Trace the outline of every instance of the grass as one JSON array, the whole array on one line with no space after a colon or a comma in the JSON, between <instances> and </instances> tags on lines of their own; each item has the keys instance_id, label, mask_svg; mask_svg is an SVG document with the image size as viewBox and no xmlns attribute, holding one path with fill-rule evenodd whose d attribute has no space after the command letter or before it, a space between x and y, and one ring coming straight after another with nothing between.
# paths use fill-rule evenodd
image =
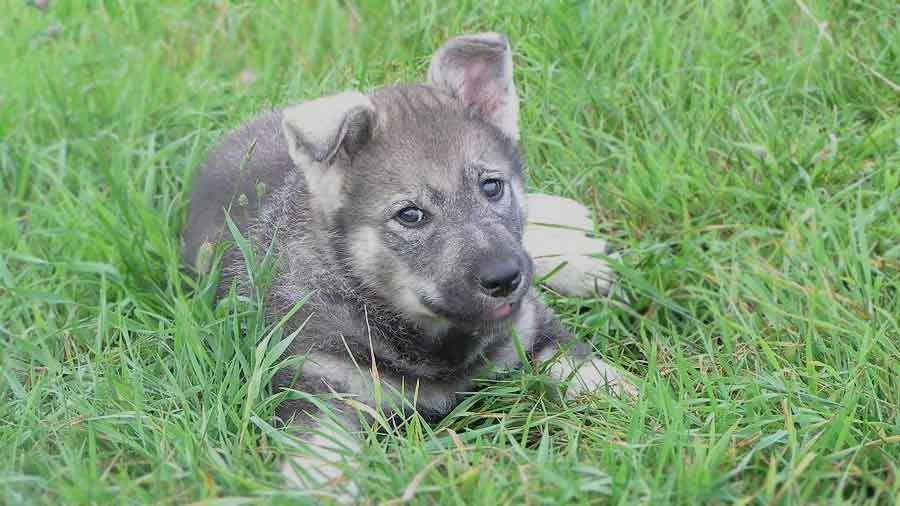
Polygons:
<instances>
[{"instance_id":1,"label":"grass","mask_svg":"<svg viewBox=\"0 0 900 506\"><path fill-rule=\"evenodd\" d=\"M618 269L630 306L604 301L552 301L566 323L604 355L641 378L643 395L634 405L599 396L564 404L553 399L541 374L529 371L504 376L477 393L438 427L429 427L413 416L400 430L370 438L357 473L367 504L414 504L900 504L900 9L894 1L696 1L436 2L144 2L56 0L43 12L22 0L7 0L0 21L0 400L0 504L294 504L318 500L287 494L276 465L292 441L271 425L277 399L266 389L277 333L269 337L253 301L212 306L209 278L194 282L181 271L179 232L185 220L189 178L216 137L265 107L337 91L420 79L432 50L448 37L466 30L506 31L516 50L516 76L522 99L522 133L532 188L579 199L595 207L602 231L625 253Z\"/></svg>"}]
</instances>

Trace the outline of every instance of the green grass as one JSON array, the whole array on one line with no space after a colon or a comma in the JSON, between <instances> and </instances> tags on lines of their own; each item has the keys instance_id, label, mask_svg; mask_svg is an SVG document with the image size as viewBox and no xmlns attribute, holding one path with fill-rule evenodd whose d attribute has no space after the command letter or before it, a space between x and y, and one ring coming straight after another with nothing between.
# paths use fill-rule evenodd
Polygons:
<instances>
[{"instance_id":1,"label":"green grass","mask_svg":"<svg viewBox=\"0 0 900 506\"><path fill-rule=\"evenodd\" d=\"M189 180L210 144L224 131L266 107L353 87L366 88L421 78L432 50L448 37L469 29L506 31L516 50L516 77L522 98L522 136L532 188L580 199L596 208L603 232L624 252L621 290L632 303L552 301L568 325L606 356L641 378L643 395L634 405L599 396L564 405L549 395L544 376L529 371L505 376L478 393L439 426L429 427L416 418L381 438L370 437L357 475L368 504L398 504L409 489L412 504L900 504L900 76L900 8L895 1L729 1L483 2L296 2L54 1L44 13L20 0L5 0L0 18L0 504L295 504L306 499L286 495L276 464L292 442L272 425L276 401L265 385L275 365L254 303L211 305L209 278L196 283L180 271L179 232L185 220Z\"/></svg>"}]
</instances>

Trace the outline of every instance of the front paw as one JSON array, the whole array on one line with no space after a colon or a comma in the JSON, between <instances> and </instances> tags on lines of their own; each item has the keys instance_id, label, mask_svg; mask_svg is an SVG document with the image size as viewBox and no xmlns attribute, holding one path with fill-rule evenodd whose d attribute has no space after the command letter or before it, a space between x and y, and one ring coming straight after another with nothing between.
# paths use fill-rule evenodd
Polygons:
<instances>
[{"instance_id":1,"label":"front paw","mask_svg":"<svg viewBox=\"0 0 900 506\"><path fill-rule=\"evenodd\" d=\"M640 390L619 371L596 356L580 362L567 355L561 357L550 357L546 359L552 361L548 371L565 389L565 396L569 401L584 393L603 391L625 398L631 399L638 398Z\"/></svg>"},{"instance_id":2,"label":"front paw","mask_svg":"<svg viewBox=\"0 0 900 506\"><path fill-rule=\"evenodd\" d=\"M564 296L583 298L608 294L615 276L606 261L594 255L610 255L610 246L606 241L588 236L593 227L588 209L574 200L542 194L528 194L529 220L524 233L523 243L534 263L535 274L547 287Z\"/></svg>"},{"instance_id":3,"label":"front paw","mask_svg":"<svg viewBox=\"0 0 900 506\"><path fill-rule=\"evenodd\" d=\"M316 492L317 495L328 496L338 504L355 504L359 497L358 487L343 472L340 467L331 462L311 457L294 457L283 462L281 472L289 487ZM319 491L330 487L337 487L333 492Z\"/></svg>"},{"instance_id":4,"label":"front paw","mask_svg":"<svg viewBox=\"0 0 900 506\"><path fill-rule=\"evenodd\" d=\"M592 358L578 366L568 385L566 392L566 398L572 399L583 393L603 390L627 398L633 399L638 397L641 391L620 372L599 358Z\"/></svg>"},{"instance_id":5,"label":"front paw","mask_svg":"<svg viewBox=\"0 0 900 506\"><path fill-rule=\"evenodd\" d=\"M330 497L339 504L355 504L359 498L359 491L351 476L344 473L344 469L353 469L357 467L356 455L360 450L358 442L343 431L332 425L326 423L319 426L300 449L303 454L286 459L281 469L288 486L326 497Z\"/></svg>"}]
</instances>

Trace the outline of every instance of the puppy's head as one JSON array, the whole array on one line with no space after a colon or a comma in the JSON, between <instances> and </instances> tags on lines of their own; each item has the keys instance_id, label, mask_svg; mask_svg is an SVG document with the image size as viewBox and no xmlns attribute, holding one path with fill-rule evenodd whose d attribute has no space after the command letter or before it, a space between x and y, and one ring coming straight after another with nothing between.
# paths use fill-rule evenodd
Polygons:
<instances>
[{"instance_id":1,"label":"puppy's head","mask_svg":"<svg viewBox=\"0 0 900 506\"><path fill-rule=\"evenodd\" d=\"M284 129L292 157L304 175L316 210L331 228L331 241L348 271L402 317L435 334L452 327L473 331L504 323L514 315L532 280L532 263L520 243L526 218L524 179L517 143L518 102L513 81L510 50L504 37L497 34L482 34L451 39L433 56L427 85L388 87L366 95L352 91L299 105L284 111Z\"/></svg>"}]
</instances>

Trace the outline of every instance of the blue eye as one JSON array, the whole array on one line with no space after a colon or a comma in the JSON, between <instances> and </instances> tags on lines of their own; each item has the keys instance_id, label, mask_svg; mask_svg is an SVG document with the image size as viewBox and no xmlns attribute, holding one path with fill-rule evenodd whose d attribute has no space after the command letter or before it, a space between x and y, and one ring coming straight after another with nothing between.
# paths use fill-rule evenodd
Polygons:
<instances>
[{"instance_id":1,"label":"blue eye","mask_svg":"<svg viewBox=\"0 0 900 506\"><path fill-rule=\"evenodd\" d=\"M481 192L490 200L498 200L503 195L504 185L502 180L496 179L487 179L481 183Z\"/></svg>"},{"instance_id":2,"label":"blue eye","mask_svg":"<svg viewBox=\"0 0 900 506\"><path fill-rule=\"evenodd\" d=\"M426 218L426 213L421 209L411 206L400 210L394 217L402 224L406 226L416 226L422 224Z\"/></svg>"}]
</instances>

